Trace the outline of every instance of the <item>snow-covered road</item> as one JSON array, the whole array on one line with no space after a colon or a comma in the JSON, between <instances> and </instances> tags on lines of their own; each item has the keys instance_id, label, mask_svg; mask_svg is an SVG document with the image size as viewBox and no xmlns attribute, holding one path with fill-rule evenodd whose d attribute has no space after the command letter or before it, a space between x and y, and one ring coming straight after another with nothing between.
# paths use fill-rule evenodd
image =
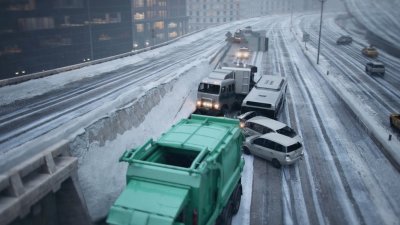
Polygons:
<instances>
[{"instance_id":1,"label":"snow-covered road","mask_svg":"<svg viewBox=\"0 0 400 225\"><path fill-rule=\"evenodd\" d=\"M341 50L336 45L336 39L346 32L335 24L334 15L330 15L327 24L324 28L325 35L322 42L324 59L326 64L325 70L316 68L315 43L319 23L318 14L296 17L294 34L286 29L289 25L289 19L277 22L269 35L272 45L268 62L275 63L266 74L280 74L288 78L290 94L285 114L279 119L286 121L298 130L304 141L306 158L295 165L278 171L264 161L254 160L253 200L251 211L251 224L399 224L400 198L396 191L400 186L399 175L397 171L349 110L345 103L328 82L337 82L337 80L329 80L324 77L342 76L350 80L343 83L349 92L344 94L359 97L355 103L374 110L373 119L377 121L379 126L388 128L388 113L399 109L398 97L400 93L396 83L399 78L399 60L384 53L379 58L388 63L391 71L385 77L390 82L378 81L382 78L372 78L365 74L363 70L366 59L360 55L361 46L367 41L361 38L354 44ZM300 41L304 30L311 34L312 41L308 48L309 54L305 54L306 50ZM330 74L326 75L326 69L330 69ZM369 97L369 101L361 101ZM368 110L364 114L371 114Z\"/></svg>"},{"instance_id":2,"label":"snow-covered road","mask_svg":"<svg viewBox=\"0 0 400 225\"><path fill-rule=\"evenodd\" d=\"M0 89L2 105L2 123L6 123L14 114L18 117L31 110L21 106L39 110L46 108L54 93L62 95L65 100L71 99L69 95L85 88L92 90L91 84L100 84L103 88L94 93L105 98L90 97L86 100L98 99L97 104L88 109L76 106L72 116L66 117L61 128L43 132L45 139L30 137L34 143L47 144L49 137L60 135L71 135L71 131L84 129L97 118L109 117L125 126L124 116L112 114L117 110L139 101L138 107L128 116L141 117L132 127L116 134L113 140L97 140L87 143L89 135L85 136L78 133L77 138L72 145L76 150L72 153L79 157L79 177L92 219L104 218L110 206L124 186L126 165L116 163L123 150L143 144L148 138L156 138L178 120L189 115L194 108L196 89L199 80L210 72L209 60L224 44L224 33L250 24L254 30L266 29L270 44L268 53L260 54L256 61L260 74L278 75L286 77L289 83L289 92L284 110L279 119L289 124L298 131L304 141L305 157L295 165L277 169L264 160L246 155L246 166L243 175L244 193L239 214L234 218L233 225L250 224L318 224L322 225L335 224L399 224L400 206L400 175L355 116L351 106L345 103L343 96L348 97L364 116L374 121L372 128L389 132L387 114L392 111L400 111L400 60L382 52L378 58L387 63L388 72L384 79L365 75L362 68L367 59L361 56L360 49L368 43L357 29L344 30L334 22L337 15L329 14L326 19L323 33L321 66L317 66L315 62L317 28L319 24L318 14L294 16L293 33L290 29L290 15L259 18L225 25L206 30L172 45L116 62L110 62L109 66L99 65L65 73L72 77L66 79L64 74L19 85ZM171 80L176 80L170 90L156 97L159 101L150 107L142 94ZM335 41L340 35L350 33L356 41L350 46L336 46ZM29 145L21 143L20 147L4 149L0 157L1 164L12 153L25 151ZM311 40L307 51L301 41L303 30L311 34ZM41 88L23 92L24 88L33 86ZM86 79L78 81L84 76L73 73L86 73ZM139 107L149 109L144 114ZM392 143L399 143L397 136ZM146 79L138 83L134 79ZM93 133L97 133L95 125Z\"/></svg>"}]
</instances>

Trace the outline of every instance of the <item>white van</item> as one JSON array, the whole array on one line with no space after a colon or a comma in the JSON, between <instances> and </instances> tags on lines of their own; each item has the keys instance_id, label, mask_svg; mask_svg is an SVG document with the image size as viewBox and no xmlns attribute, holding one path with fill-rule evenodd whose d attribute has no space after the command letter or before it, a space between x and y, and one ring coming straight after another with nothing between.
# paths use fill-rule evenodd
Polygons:
<instances>
[{"instance_id":1,"label":"white van","mask_svg":"<svg viewBox=\"0 0 400 225\"><path fill-rule=\"evenodd\" d=\"M245 98L242 103L241 110L241 114L250 111L256 111L260 115L264 115L270 118L275 119L277 118L278 114L284 103L286 93L287 89L287 82L285 78L279 76L263 75L258 81L255 86Z\"/></svg>"}]
</instances>

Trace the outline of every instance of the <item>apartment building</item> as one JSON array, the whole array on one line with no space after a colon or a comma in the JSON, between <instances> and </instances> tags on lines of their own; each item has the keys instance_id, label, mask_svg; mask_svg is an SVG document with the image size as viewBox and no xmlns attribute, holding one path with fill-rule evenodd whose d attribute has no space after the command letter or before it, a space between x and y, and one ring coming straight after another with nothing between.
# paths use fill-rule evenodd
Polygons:
<instances>
[{"instance_id":1,"label":"apartment building","mask_svg":"<svg viewBox=\"0 0 400 225\"><path fill-rule=\"evenodd\" d=\"M132 21L133 27L132 31L133 39L133 48L136 49L142 48L158 44L175 38L183 35L188 32L188 18L186 14L186 0L132 0Z\"/></svg>"},{"instance_id":2,"label":"apartment building","mask_svg":"<svg viewBox=\"0 0 400 225\"><path fill-rule=\"evenodd\" d=\"M187 0L187 14L189 17L189 30L192 31L201 29L209 27L214 25L221 24L227 22L231 22L240 19L240 0Z\"/></svg>"}]
</instances>

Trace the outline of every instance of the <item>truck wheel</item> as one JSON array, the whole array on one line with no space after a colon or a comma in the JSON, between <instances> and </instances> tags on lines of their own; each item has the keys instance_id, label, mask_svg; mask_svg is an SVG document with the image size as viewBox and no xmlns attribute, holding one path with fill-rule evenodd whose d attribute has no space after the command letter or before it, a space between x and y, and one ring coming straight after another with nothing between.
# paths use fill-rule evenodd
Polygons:
<instances>
[{"instance_id":1,"label":"truck wheel","mask_svg":"<svg viewBox=\"0 0 400 225\"><path fill-rule=\"evenodd\" d=\"M272 165L276 168L281 168L281 164L280 163L277 159L273 159L272 161Z\"/></svg>"},{"instance_id":2,"label":"truck wheel","mask_svg":"<svg viewBox=\"0 0 400 225\"><path fill-rule=\"evenodd\" d=\"M225 116L228 112L229 110L227 105L223 105L221 109L222 116Z\"/></svg>"},{"instance_id":3,"label":"truck wheel","mask_svg":"<svg viewBox=\"0 0 400 225\"><path fill-rule=\"evenodd\" d=\"M238 212L240 207L241 201L242 191L242 187L241 183L239 183L235 190L234 195L233 203L233 207L232 211L233 215L236 215Z\"/></svg>"},{"instance_id":4,"label":"truck wheel","mask_svg":"<svg viewBox=\"0 0 400 225\"><path fill-rule=\"evenodd\" d=\"M231 225L232 221L232 206L231 202L228 201L227 205L226 205L221 213L220 217L217 224L220 225Z\"/></svg>"},{"instance_id":5,"label":"truck wheel","mask_svg":"<svg viewBox=\"0 0 400 225\"><path fill-rule=\"evenodd\" d=\"M243 153L247 155L250 155L251 152L250 151L248 148L249 147L243 146L242 149L243 149Z\"/></svg>"}]
</instances>

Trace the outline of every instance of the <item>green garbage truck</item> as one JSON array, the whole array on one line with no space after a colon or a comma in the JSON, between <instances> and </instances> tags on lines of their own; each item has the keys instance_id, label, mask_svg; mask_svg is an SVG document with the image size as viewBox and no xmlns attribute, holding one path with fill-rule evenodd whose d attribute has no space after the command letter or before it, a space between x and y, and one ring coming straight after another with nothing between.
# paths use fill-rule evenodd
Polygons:
<instances>
[{"instance_id":1,"label":"green garbage truck","mask_svg":"<svg viewBox=\"0 0 400 225\"><path fill-rule=\"evenodd\" d=\"M241 175L244 165L244 161L241 155L241 148L243 140L238 120L198 115L193 114L190 119L184 119L173 126L156 141L151 139L139 148L126 151L119 160L129 163L126 177L127 183L126 187L110 209L107 219L107 224L118 225L211 225L215 224L230 225L232 220L232 216L238 212L242 193Z\"/></svg>"}]
</instances>

